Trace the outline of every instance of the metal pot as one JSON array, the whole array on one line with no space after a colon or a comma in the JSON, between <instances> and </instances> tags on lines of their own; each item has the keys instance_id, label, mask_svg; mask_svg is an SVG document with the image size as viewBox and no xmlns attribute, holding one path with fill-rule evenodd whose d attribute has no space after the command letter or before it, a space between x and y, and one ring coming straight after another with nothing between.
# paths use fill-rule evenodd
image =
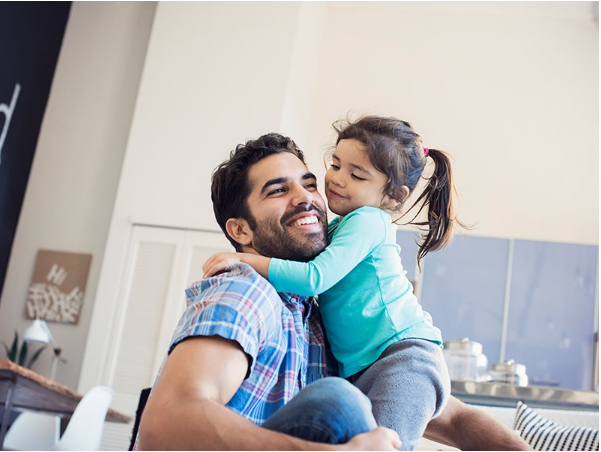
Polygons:
<instances>
[{"instance_id":1,"label":"metal pot","mask_svg":"<svg viewBox=\"0 0 601 452\"><path fill-rule=\"evenodd\" d=\"M448 369L451 380L462 381L481 381L484 379L488 363L488 359L482 352L482 344L474 341L470 341L469 338L460 338L462 339L448 341L443 344L443 355L447 364Z\"/></svg>"},{"instance_id":2,"label":"metal pot","mask_svg":"<svg viewBox=\"0 0 601 452\"><path fill-rule=\"evenodd\" d=\"M492 365L490 370L486 374L489 381L501 382L513 384L520 386L528 386L528 377L526 373L526 366L522 364L516 363L512 359L504 362L495 364Z\"/></svg>"}]
</instances>

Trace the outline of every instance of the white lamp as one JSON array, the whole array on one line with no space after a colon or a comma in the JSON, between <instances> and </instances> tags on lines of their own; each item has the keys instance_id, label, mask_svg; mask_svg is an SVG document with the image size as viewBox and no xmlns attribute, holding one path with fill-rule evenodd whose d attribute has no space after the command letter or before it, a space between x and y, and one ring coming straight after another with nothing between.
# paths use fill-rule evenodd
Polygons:
<instances>
[{"instance_id":1,"label":"white lamp","mask_svg":"<svg viewBox=\"0 0 601 452\"><path fill-rule=\"evenodd\" d=\"M46 344L50 343L53 349L53 359L50 377L51 381L55 379L58 363L61 359L60 357L62 350L56 343L45 321L41 319L35 319L33 323L24 331L22 336L24 341L29 342L33 342Z\"/></svg>"}]
</instances>

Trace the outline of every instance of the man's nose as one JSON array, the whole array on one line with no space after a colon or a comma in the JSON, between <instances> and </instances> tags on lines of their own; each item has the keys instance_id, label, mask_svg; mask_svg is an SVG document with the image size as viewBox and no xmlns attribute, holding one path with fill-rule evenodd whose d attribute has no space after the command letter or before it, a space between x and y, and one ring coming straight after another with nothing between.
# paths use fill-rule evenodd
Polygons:
<instances>
[{"instance_id":1,"label":"man's nose","mask_svg":"<svg viewBox=\"0 0 601 452\"><path fill-rule=\"evenodd\" d=\"M292 190L292 201L295 206L300 205L306 204L310 204L313 202L315 195L310 191L303 186L297 183Z\"/></svg>"}]
</instances>

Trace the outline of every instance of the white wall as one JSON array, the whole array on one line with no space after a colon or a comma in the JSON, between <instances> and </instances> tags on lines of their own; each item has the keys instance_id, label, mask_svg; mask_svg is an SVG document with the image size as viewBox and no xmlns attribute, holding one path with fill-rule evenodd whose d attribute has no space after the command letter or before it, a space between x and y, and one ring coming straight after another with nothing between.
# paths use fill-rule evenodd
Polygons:
<instances>
[{"instance_id":1,"label":"white wall","mask_svg":"<svg viewBox=\"0 0 601 452\"><path fill-rule=\"evenodd\" d=\"M210 200L205 194L209 192L211 171L223 160L225 155L237 142L254 137L260 131L278 129L282 116L299 8L298 3L276 2L268 4L249 2L164 2L159 5L140 89L140 94L132 127L121 190L131 191L131 202L127 207L129 217L135 222L215 229Z\"/></svg>"},{"instance_id":2,"label":"white wall","mask_svg":"<svg viewBox=\"0 0 601 452\"><path fill-rule=\"evenodd\" d=\"M422 136L427 146L447 150L454 157L460 201L459 217L477 226L470 235L594 244L598 244L599 168L599 73L598 25L594 22L591 2L397 2L366 4L334 1L329 6L311 125L311 140L304 145L314 153L333 140L328 125L352 111L396 116L409 121ZM313 168L320 167L320 158L314 158Z\"/></svg>"},{"instance_id":3,"label":"white wall","mask_svg":"<svg viewBox=\"0 0 601 452\"><path fill-rule=\"evenodd\" d=\"M455 159L463 219L478 226L469 234L597 244L598 237L598 31L589 2L336 2L328 3L248 2L165 2L159 6L129 144L124 183L131 186L128 215L133 222L215 229L209 198L210 172L236 144L272 130L291 134L307 152L312 169L323 174L322 153L333 137L329 125L350 111L392 115L411 121L429 146L448 150Z\"/></svg>"},{"instance_id":4,"label":"white wall","mask_svg":"<svg viewBox=\"0 0 601 452\"><path fill-rule=\"evenodd\" d=\"M155 7L152 2L74 2L67 25L15 238L0 307L0 338L10 345L15 329L22 331L32 322L24 316L25 299L39 248L88 253L93 256L79 325L49 323L49 327L68 362L59 366L56 380L71 387L77 386L88 331L112 212L141 72ZM33 368L48 377L50 370L50 351L46 351Z\"/></svg>"}]
</instances>

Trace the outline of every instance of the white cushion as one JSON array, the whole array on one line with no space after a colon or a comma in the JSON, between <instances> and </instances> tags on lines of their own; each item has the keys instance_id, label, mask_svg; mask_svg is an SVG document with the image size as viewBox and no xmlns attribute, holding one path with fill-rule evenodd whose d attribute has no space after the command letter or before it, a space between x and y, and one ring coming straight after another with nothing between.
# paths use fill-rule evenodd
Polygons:
<instances>
[{"instance_id":1,"label":"white cushion","mask_svg":"<svg viewBox=\"0 0 601 452\"><path fill-rule=\"evenodd\" d=\"M516 413L514 428L520 435L533 449L538 450L586 451L599 450L599 429L575 425L561 425L543 416L522 402L518 402ZM564 417L565 416L570 412L564 412Z\"/></svg>"}]
</instances>

